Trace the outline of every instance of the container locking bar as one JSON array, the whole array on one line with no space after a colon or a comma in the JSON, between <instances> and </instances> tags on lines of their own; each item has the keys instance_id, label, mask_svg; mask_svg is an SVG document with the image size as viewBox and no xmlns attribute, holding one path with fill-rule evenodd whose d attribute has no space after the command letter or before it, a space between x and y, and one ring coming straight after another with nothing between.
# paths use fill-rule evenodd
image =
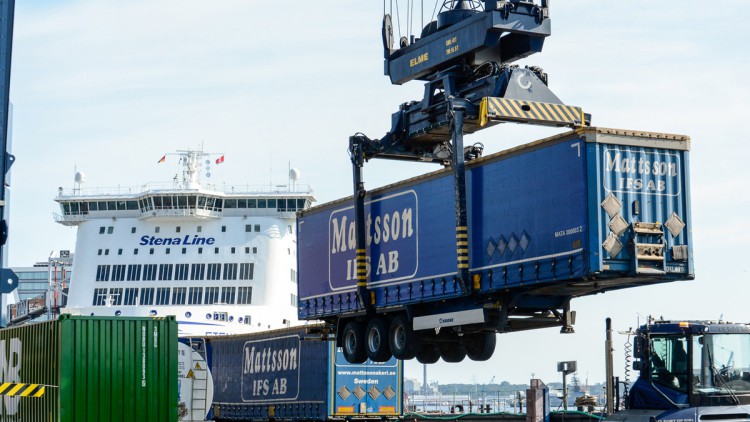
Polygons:
<instances>
[{"instance_id":1,"label":"container locking bar","mask_svg":"<svg viewBox=\"0 0 750 422\"><path fill-rule=\"evenodd\" d=\"M591 115L586 115L580 107L550 103L495 97L485 97L480 101L479 110L479 125L484 128L488 123L502 121L551 126L565 126L574 127L590 125Z\"/></svg>"}]
</instances>

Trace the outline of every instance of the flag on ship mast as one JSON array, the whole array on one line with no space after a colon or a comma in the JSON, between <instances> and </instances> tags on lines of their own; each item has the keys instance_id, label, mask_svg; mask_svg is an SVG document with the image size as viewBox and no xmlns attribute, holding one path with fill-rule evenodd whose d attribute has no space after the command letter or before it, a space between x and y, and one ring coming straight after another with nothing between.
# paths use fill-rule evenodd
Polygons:
<instances>
[{"instance_id":1,"label":"flag on ship mast","mask_svg":"<svg viewBox=\"0 0 750 422\"><path fill-rule=\"evenodd\" d=\"M220 164L224 162L224 155L223 155L217 159L215 160L216 164Z\"/></svg>"},{"instance_id":2,"label":"flag on ship mast","mask_svg":"<svg viewBox=\"0 0 750 422\"><path fill-rule=\"evenodd\" d=\"M166 159L166 155L165 155L156 163L161 163L165 161Z\"/></svg>"}]
</instances>

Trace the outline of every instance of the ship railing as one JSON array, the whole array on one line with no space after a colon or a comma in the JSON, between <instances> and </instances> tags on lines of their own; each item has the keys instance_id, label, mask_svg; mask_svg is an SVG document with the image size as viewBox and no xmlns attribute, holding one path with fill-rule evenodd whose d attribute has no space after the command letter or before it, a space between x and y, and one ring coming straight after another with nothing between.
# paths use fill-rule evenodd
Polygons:
<instances>
[{"instance_id":1,"label":"ship railing","mask_svg":"<svg viewBox=\"0 0 750 422\"><path fill-rule=\"evenodd\" d=\"M292 186L282 185L271 186L267 185L249 185L204 184L198 189L185 189L179 185L167 183L150 183L139 186L121 187L99 187L85 188L59 189L57 199L64 199L71 196L77 198L88 197L115 196L131 197L134 195L141 195L151 193L160 193L166 191L176 191L187 192L208 191L222 193L229 195L275 195L312 195L313 192L309 185L296 185Z\"/></svg>"},{"instance_id":2,"label":"ship railing","mask_svg":"<svg viewBox=\"0 0 750 422\"><path fill-rule=\"evenodd\" d=\"M88 220L88 215L82 213L72 214L68 214L64 215L57 213L53 213L53 217L55 222L65 225L71 226L76 225L81 222Z\"/></svg>"},{"instance_id":3,"label":"ship railing","mask_svg":"<svg viewBox=\"0 0 750 422\"><path fill-rule=\"evenodd\" d=\"M216 218L222 217L221 211L191 208L181 209L172 208L168 209L151 209L147 211L142 211L140 214L140 218L144 219L162 217L193 217Z\"/></svg>"}]
</instances>

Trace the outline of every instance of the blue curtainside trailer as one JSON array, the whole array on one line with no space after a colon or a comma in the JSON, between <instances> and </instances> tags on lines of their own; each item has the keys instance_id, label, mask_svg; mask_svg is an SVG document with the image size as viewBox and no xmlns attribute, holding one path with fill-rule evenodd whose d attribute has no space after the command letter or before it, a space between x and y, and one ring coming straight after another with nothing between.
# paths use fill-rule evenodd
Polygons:
<instances>
[{"instance_id":1,"label":"blue curtainside trailer","mask_svg":"<svg viewBox=\"0 0 750 422\"><path fill-rule=\"evenodd\" d=\"M214 381L213 403L207 418L217 420L311 420L350 419L379 420L398 417L402 414L403 394L403 362L393 359L386 362L366 362L362 364L349 364L331 341L321 341L321 337L306 337L306 327L295 327L286 329L243 335L182 339L205 357Z\"/></svg>"},{"instance_id":2,"label":"blue curtainside trailer","mask_svg":"<svg viewBox=\"0 0 750 422\"><path fill-rule=\"evenodd\" d=\"M370 191L366 199L365 223L367 291L375 313L362 307L357 292L356 239L352 198L345 198L298 213L299 318L325 320L336 333L349 361L385 360L392 354L402 359L461 361L465 355L477 360L488 359L494 349L495 333L556 326L571 332L575 315L570 309L571 298L642 285L694 278L690 221L689 166L689 138L685 136L598 128L583 128L471 161L466 170L468 233L465 245L457 245L452 172L442 170ZM457 249L464 247L469 253L470 292L462 291L457 281Z\"/></svg>"}]
</instances>

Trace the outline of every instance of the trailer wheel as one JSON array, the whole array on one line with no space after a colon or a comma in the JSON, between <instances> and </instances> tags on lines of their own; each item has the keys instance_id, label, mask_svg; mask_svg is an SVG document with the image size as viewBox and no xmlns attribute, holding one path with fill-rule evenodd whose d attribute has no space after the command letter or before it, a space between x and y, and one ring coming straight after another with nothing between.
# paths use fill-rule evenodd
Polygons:
<instances>
[{"instance_id":1,"label":"trailer wheel","mask_svg":"<svg viewBox=\"0 0 750 422\"><path fill-rule=\"evenodd\" d=\"M440 358L440 353L436 345L432 344L422 344L417 351L415 355L418 362L424 364L433 364L437 362Z\"/></svg>"},{"instance_id":2,"label":"trailer wheel","mask_svg":"<svg viewBox=\"0 0 750 422\"><path fill-rule=\"evenodd\" d=\"M351 321L346 324L342 333L342 348L345 359L350 363L364 363L367 358L365 347L364 331L363 324L357 321Z\"/></svg>"},{"instance_id":3,"label":"trailer wheel","mask_svg":"<svg viewBox=\"0 0 750 422\"><path fill-rule=\"evenodd\" d=\"M466 356L466 350L462 341L456 336L450 336L456 339L451 338L452 341L440 342L438 348L439 348L440 356L445 362L453 363L457 363L462 361Z\"/></svg>"},{"instance_id":4,"label":"trailer wheel","mask_svg":"<svg viewBox=\"0 0 750 422\"><path fill-rule=\"evenodd\" d=\"M374 362L387 362L392 356L388 340L389 329L386 319L379 317L371 319L368 323L365 333L366 355Z\"/></svg>"},{"instance_id":5,"label":"trailer wheel","mask_svg":"<svg viewBox=\"0 0 750 422\"><path fill-rule=\"evenodd\" d=\"M415 357L418 347L418 338L415 334L408 318L404 315L398 315L393 320L390 326L389 337L389 344L391 352L397 359L408 360Z\"/></svg>"},{"instance_id":6,"label":"trailer wheel","mask_svg":"<svg viewBox=\"0 0 750 422\"><path fill-rule=\"evenodd\" d=\"M486 361L493 355L496 345L496 334L494 333L480 333L466 334L464 337L464 341L467 357L475 361Z\"/></svg>"}]
</instances>

